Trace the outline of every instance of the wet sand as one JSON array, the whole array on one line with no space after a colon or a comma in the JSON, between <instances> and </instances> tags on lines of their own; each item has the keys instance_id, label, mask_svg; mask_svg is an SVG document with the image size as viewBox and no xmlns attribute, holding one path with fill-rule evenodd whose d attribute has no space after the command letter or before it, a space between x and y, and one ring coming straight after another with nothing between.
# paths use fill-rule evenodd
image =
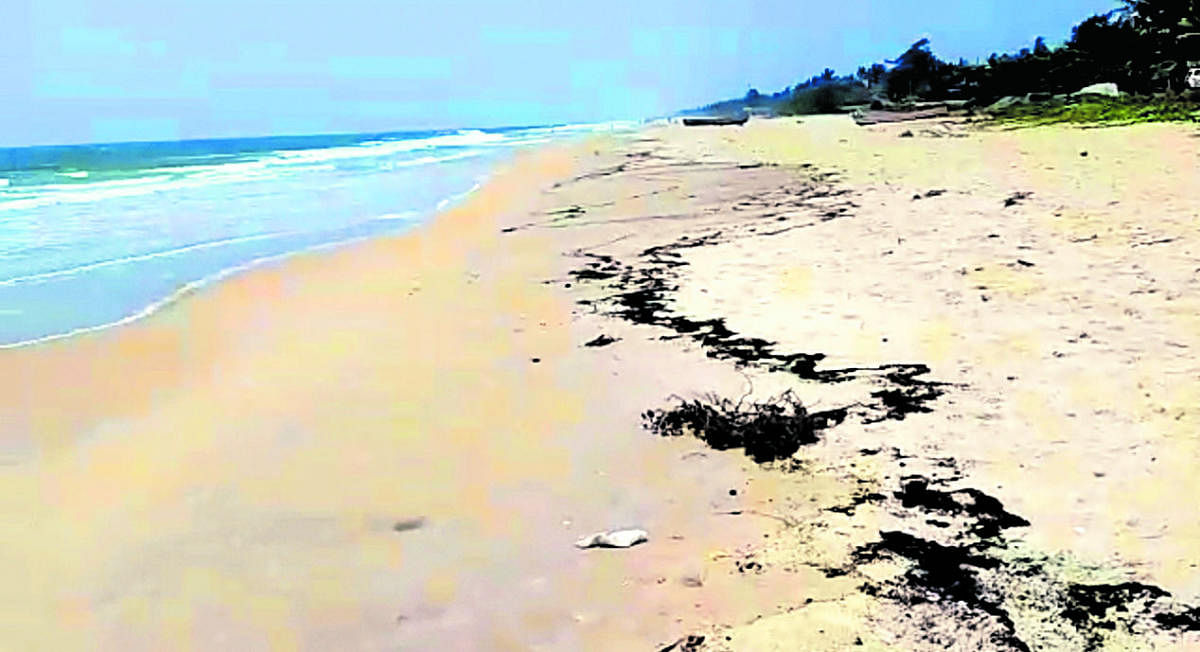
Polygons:
<instances>
[{"instance_id":1,"label":"wet sand","mask_svg":"<svg viewBox=\"0 0 1200 652\"><path fill-rule=\"evenodd\" d=\"M521 155L464 204L416 232L253 271L196 294L136 325L0 354L1 492L9 525L0 559L6 576L4 637L14 648L658 649L691 634L703 649L1109 649L1200 646L1194 627L1200 596L1200 526L1188 506L1199 495L1195 350L1200 347L1195 300L1200 141L1194 128L1158 124L1099 130L978 131L951 120L856 127L848 118L754 121L745 128L659 128ZM714 451L693 437L661 438L644 429L642 413L705 395L764 400L790 389L815 413L833 413L792 456L759 466L738 450ZM577 537L627 525L648 529L651 541L627 550L576 550Z\"/></svg>"}]
</instances>

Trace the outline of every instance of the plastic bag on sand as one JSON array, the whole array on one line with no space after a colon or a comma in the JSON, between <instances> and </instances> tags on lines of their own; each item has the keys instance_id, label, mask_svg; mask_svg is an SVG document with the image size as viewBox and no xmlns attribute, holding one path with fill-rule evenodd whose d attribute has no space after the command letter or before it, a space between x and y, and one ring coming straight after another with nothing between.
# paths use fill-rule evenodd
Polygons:
<instances>
[{"instance_id":1,"label":"plastic bag on sand","mask_svg":"<svg viewBox=\"0 0 1200 652\"><path fill-rule=\"evenodd\" d=\"M640 529L627 529L607 532L596 533L578 540L575 545L582 549L598 547L619 548L627 548L648 541L648 533Z\"/></svg>"}]
</instances>

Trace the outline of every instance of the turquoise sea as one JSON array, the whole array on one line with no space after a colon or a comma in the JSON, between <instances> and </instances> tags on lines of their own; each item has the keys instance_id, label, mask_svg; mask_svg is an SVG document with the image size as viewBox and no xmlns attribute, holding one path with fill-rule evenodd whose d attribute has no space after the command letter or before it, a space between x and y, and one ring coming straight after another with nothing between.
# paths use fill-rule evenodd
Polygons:
<instances>
[{"instance_id":1,"label":"turquoise sea","mask_svg":"<svg viewBox=\"0 0 1200 652\"><path fill-rule=\"evenodd\" d=\"M246 268L276 260L296 252L334 246L377 235L401 233L475 189L499 159L519 148L633 125L607 124L559 126L78 145L0 149L0 346L16 346L124 323L145 315L187 291Z\"/></svg>"}]
</instances>

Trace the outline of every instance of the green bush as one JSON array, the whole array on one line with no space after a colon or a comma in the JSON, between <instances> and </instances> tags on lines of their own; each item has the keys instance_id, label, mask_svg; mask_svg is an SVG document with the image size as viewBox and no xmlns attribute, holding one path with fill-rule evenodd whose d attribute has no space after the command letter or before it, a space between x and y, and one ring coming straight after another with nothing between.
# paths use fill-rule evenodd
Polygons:
<instances>
[{"instance_id":1,"label":"green bush","mask_svg":"<svg viewBox=\"0 0 1200 652\"><path fill-rule=\"evenodd\" d=\"M869 94L865 88L857 84L832 82L796 89L786 103L781 107L780 112L785 115L800 115L834 113L840 112L843 106L869 103Z\"/></svg>"},{"instance_id":2,"label":"green bush","mask_svg":"<svg viewBox=\"0 0 1200 652\"><path fill-rule=\"evenodd\" d=\"M1075 103L1061 101L1012 106L996 111L993 115L999 121L1008 123L1034 125L1062 123L1117 123L1126 124L1142 122L1200 122L1200 103L1174 98L1155 98L1131 96L1118 98L1091 98Z\"/></svg>"}]
</instances>

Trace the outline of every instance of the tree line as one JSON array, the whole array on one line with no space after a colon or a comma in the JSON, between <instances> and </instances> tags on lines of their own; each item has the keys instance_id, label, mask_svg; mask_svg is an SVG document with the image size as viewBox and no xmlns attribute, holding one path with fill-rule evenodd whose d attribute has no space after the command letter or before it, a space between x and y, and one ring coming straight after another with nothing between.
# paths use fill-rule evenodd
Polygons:
<instances>
[{"instance_id":1,"label":"tree line","mask_svg":"<svg viewBox=\"0 0 1200 652\"><path fill-rule=\"evenodd\" d=\"M1041 37L1018 53L991 54L984 63L942 61L933 53L929 39L919 40L894 59L859 67L855 73L841 76L831 69L769 96L752 89L744 98L707 105L702 111L728 111L748 107L761 107L784 114L830 113L842 107L886 99L894 102L964 100L976 105L988 104L1002 97L1070 93L1095 83L1113 82L1124 92L1144 95L1185 91L1188 67L1200 66L1200 0L1124 0L1123 7L1087 18L1073 28L1070 40L1060 47L1050 48Z\"/></svg>"}]
</instances>

